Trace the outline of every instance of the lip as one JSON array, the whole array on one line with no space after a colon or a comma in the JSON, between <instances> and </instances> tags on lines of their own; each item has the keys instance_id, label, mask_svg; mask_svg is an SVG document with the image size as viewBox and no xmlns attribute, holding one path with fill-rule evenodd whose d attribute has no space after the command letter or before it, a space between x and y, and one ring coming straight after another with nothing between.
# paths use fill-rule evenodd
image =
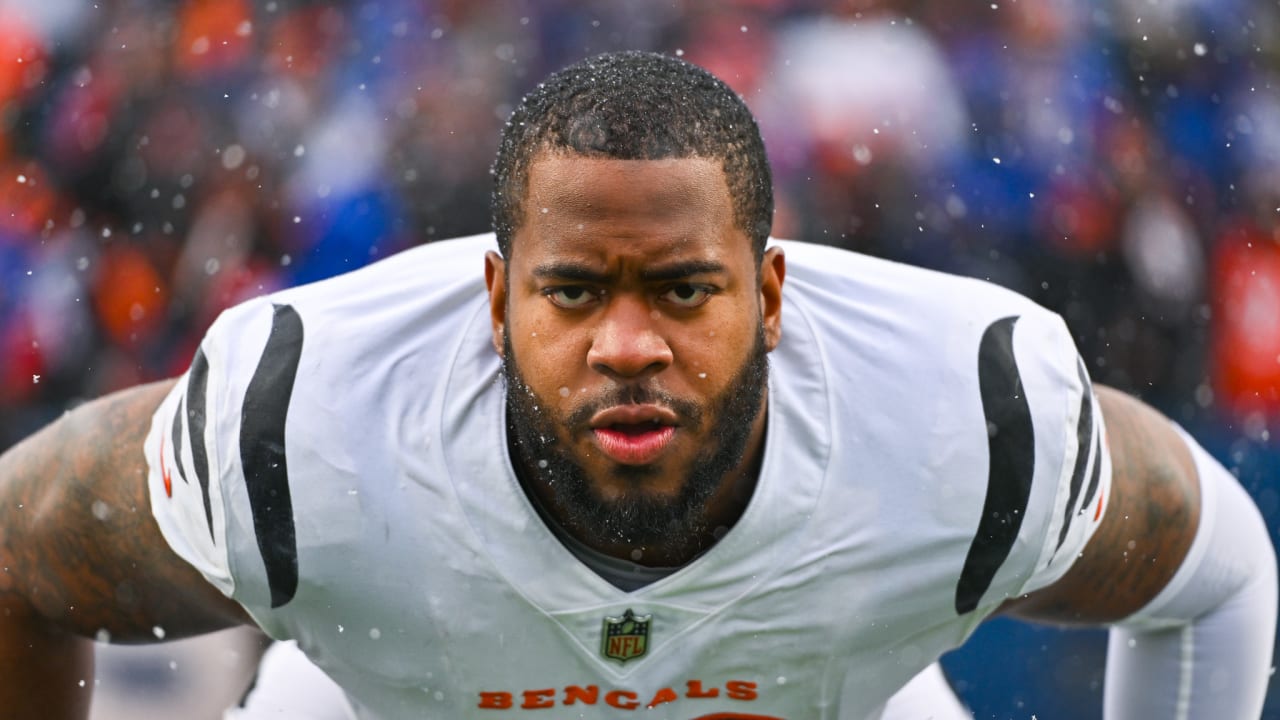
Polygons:
<instances>
[{"instance_id":1,"label":"lip","mask_svg":"<svg viewBox=\"0 0 1280 720\"><path fill-rule=\"evenodd\" d=\"M604 454L615 462L628 465L644 465L656 461L671 443L676 433L677 416L668 409L654 405L626 405L613 407L598 413L590 419L590 425L597 445ZM623 429L618 426L649 426L641 431Z\"/></svg>"},{"instance_id":2,"label":"lip","mask_svg":"<svg viewBox=\"0 0 1280 720\"><path fill-rule=\"evenodd\" d=\"M654 462L663 453L674 437L676 428L665 424L640 433L630 433L610 428L597 428L593 430L597 444L607 457L621 464L632 465L644 465Z\"/></svg>"},{"instance_id":3,"label":"lip","mask_svg":"<svg viewBox=\"0 0 1280 720\"><path fill-rule=\"evenodd\" d=\"M651 404L629 404L614 406L596 413L588 422L592 429L604 428L612 425L653 423L666 426L674 426L678 424L676 413L662 406Z\"/></svg>"}]
</instances>

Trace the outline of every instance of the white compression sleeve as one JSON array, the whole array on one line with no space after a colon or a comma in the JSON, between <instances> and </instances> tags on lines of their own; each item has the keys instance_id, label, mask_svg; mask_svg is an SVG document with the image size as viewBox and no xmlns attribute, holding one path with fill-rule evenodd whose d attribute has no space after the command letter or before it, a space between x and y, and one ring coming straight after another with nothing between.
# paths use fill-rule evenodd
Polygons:
<instances>
[{"instance_id":1,"label":"white compression sleeve","mask_svg":"<svg viewBox=\"0 0 1280 720\"><path fill-rule=\"evenodd\" d=\"M1105 684L1105 717L1109 720L1241 720L1260 717L1270 672L1277 615L1277 559L1260 512L1235 478L1184 432L1200 477L1201 497L1200 525L1188 555L1170 583L1151 603L1110 631Z\"/></svg>"}]
</instances>

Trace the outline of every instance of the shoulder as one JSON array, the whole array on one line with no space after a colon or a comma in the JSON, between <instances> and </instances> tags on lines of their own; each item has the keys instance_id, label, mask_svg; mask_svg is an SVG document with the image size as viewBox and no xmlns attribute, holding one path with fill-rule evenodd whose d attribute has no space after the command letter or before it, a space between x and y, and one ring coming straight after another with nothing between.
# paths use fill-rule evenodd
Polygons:
<instances>
[{"instance_id":1,"label":"shoulder","mask_svg":"<svg viewBox=\"0 0 1280 720\"><path fill-rule=\"evenodd\" d=\"M455 358L471 345L491 351L486 342L476 342L475 324L484 320L483 254L494 245L490 235L422 246L345 275L251 300L223 313L208 332L192 364L153 426L153 445L191 467L190 500L170 523L177 543L209 545L206 577L221 579L220 587L250 608L274 608L289 602L299 583L299 556L310 548L361 536L369 479L399 476L399 457L418 452L449 383ZM321 519L316 524L296 523L297 518Z\"/></svg>"},{"instance_id":2,"label":"shoulder","mask_svg":"<svg viewBox=\"0 0 1280 720\"><path fill-rule=\"evenodd\" d=\"M205 359L226 382L244 392L255 377L284 372L326 394L340 389L349 392L389 371L394 364L411 359L431 366L456 345L455 339L478 303L484 303L483 264L485 251L496 247L491 234L425 244L350 273L250 300L224 312L209 330L200 349Z\"/></svg>"},{"instance_id":3,"label":"shoulder","mask_svg":"<svg viewBox=\"0 0 1280 720\"><path fill-rule=\"evenodd\" d=\"M834 248L777 240L787 255L787 275L784 291L791 313L783 331L784 338L801 323L818 345L815 350L835 385L867 386L872 398L883 392L926 392L933 401L978 402L981 397L981 379L1013 381L1011 375L1045 365L1058 366L1053 375L1071 384L1076 376L1076 353L1069 332L1059 316L1018 293L982 280L936 272Z\"/></svg>"},{"instance_id":4,"label":"shoulder","mask_svg":"<svg viewBox=\"0 0 1280 720\"><path fill-rule=\"evenodd\" d=\"M313 317L320 321L349 322L342 329L346 331L357 330L354 324L358 321L361 328L378 328L383 320L393 322L399 314L429 311L439 312L484 292L483 273L485 251L497 248L492 234L486 234L425 244L402 252L357 270L321 281L284 290L266 297L271 304L293 306L304 318Z\"/></svg>"},{"instance_id":5,"label":"shoulder","mask_svg":"<svg viewBox=\"0 0 1280 720\"><path fill-rule=\"evenodd\" d=\"M986 318L1049 312L1025 296L985 280L940 272L837 248L793 241L773 240L774 244L784 249L787 261L786 286L794 300L810 305L829 306L834 314L843 314L852 310L864 315L878 315L887 320L899 319L912 327L933 328L979 321Z\"/></svg>"},{"instance_id":6,"label":"shoulder","mask_svg":"<svg viewBox=\"0 0 1280 720\"><path fill-rule=\"evenodd\" d=\"M1078 428L1089 407L1088 380L1062 318L1021 295L981 280L943 274L829 248L785 242L794 318L811 326L816 350L832 388L832 424L841 440L840 465L863 485L879 486L899 522L916 527L921 538L949 537L954 543L946 554L955 610L962 615L989 609L1035 580L1058 572L1076 544L1070 541L1059 551L1058 537L1087 493L1077 489L1090 461L1077 463L1078 449L1091 441L1089 431Z\"/></svg>"}]
</instances>

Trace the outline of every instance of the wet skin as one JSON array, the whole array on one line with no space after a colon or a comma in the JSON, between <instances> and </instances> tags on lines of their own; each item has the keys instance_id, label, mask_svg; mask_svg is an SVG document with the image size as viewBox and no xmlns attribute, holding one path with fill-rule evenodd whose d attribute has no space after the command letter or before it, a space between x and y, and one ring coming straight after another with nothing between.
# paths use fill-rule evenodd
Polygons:
<instances>
[{"instance_id":1,"label":"wet skin","mask_svg":"<svg viewBox=\"0 0 1280 720\"><path fill-rule=\"evenodd\" d=\"M545 154L531 165L522 223L514 238L509 259L492 253L485 259L495 347L501 354L509 347L525 387L508 391L530 393L537 408L553 421L558 449L583 470L597 499L606 504L637 498L652 502L677 502L703 450L718 443L717 399L724 396L762 338L765 351L774 349L781 335L781 289L786 266L780 249L770 249L758 263L749 238L735 223L727 182L719 162L697 158L638 161ZM756 413L742 453L721 478L696 525L711 528L731 526L749 494L763 442L764 413ZM646 548L646 561L653 564L681 563L710 543L707 538L689 538L678 547ZM531 488L553 516L574 532L573 515L542 482ZM633 544L577 532L590 547L632 559Z\"/></svg>"}]
</instances>

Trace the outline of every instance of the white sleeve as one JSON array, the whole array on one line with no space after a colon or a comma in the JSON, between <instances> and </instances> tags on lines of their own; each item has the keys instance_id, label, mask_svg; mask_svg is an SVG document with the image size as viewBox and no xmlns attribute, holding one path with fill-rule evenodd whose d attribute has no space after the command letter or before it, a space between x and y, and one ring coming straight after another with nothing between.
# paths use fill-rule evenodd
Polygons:
<instances>
[{"instance_id":1,"label":"white sleeve","mask_svg":"<svg viewBox=\"0 0 1280 720\"><path fill-rule=\"evenodd\" d=\"M1015 332L1015 349L1020 351L1029 400L1038 400L1032 410L1038 425L1035 431L1036 454L1043 454L1056 473L1046 473L1049 481L1041 491L1045 495L1028 509L1032 533L1027 540L1040 549L1034 569L1021 589L1028 594L1058 581L1074 563L1101 524L1111 493L1111 460L1105 437L1105 425L1089 375L1064 322L1054 313L1027 314L1020 322L1021 341Z\"/></svg>"},{"instance_id":2,"label":"white sleeve","mask_svg":"<svg viewBox=\"0 0 1280 720\"><path fill-rule=\"evenodd\" d=\"M236 568L245 564L243 545L254 543L251 525L248 538L241 537L246 532L228 498L230 490L243 486L239 441L243 388L271 329L272 304L258 299L225 311L207 332L190 365L155 412L144 448L149 467L148 482L152 513L171 548L227 596L243 601L242 577Z\"/></svg>"},{"instance_id":3,"label":"white sleeve","mask_svg":"<svg viewBox=\"0 0 1280 720\"><path fill-rule=\"evenodd\" d=\"M1105 717L1110 719L1141 718L1172 718L1178 720L1202 720L1259 718L1271 672L1277 613L1277 578L1276 555L1260 512L1236 479L1191 438L1183 433L1195 460L1201 491L1200 519L1195 538L1182 565L1164 590L1138 613L1110 631L1105 689Z\"/></svg>"},{"instance_id":4,"label":"white sleeve","mask_svg":"<svg viewBox=\"0 0 1280 720\"><path fill-rule=\"evenodd\" d=\"M195 354L191 367L179 379L154 414L144 448L149 467L148 482L152 513L171 548L227 596L231 596L235 588L229 565L225 532L225 511L221 489L221 449L215 419L221 411L218 401L219 372L210 365L205 343Z\"/></svg>"},{"instance_id":5,"label":"white sleeve","mask_svg":"<svg viewBox=\"0 0 1280 720\"><path fill-rule=\"evenodd\" d=\"M985 499L976 518L978 524L956 588L956 609L961 614L981 608L974 622L997 610L1004 601L1036 591L1055 582L1067 572L1103 521L1111 491L1111 469L1100 412L1088 375L1063 320L1053 313L1026 302L1019 315L1010 314L986 326L978 350L978 386L985 423L987 474Z\"/></svg>"}]
</instances>

